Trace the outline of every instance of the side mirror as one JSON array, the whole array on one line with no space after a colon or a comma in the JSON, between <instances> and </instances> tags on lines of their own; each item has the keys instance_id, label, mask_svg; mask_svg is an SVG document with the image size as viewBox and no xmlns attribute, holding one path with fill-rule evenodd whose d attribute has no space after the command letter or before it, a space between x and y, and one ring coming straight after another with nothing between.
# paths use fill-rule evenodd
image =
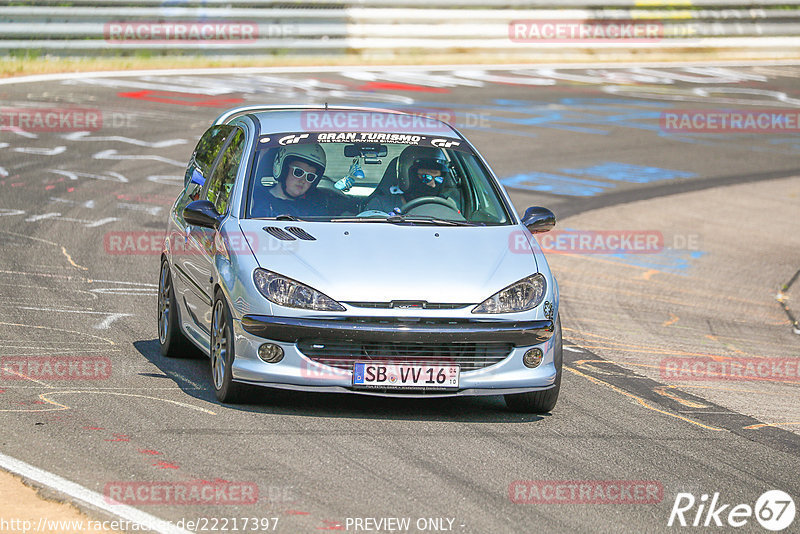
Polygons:
<instances>
[{"instance_id":1,"label":"side mirror","mask_svg":"<svg viewBox=\"0 0 800 534\"><path fill-rule=\"evenodd\" d=\"M207 228L218 229L221 217L217 212L213 204L207 200L197 200L188 204L183 211L183 218L189 224Z\"/></svg>"},{"instance_id":2,"label":"side mirror","mask_svg":"<svg viewBox=\"0 0 800 534\"><path fill-rule=\"evenodd\" d=\"M524 213L521 223L532 233L540 233L547 232L553 229L556 223L556 219L554 213L548 209L541 207L529 207Z\"/></svg>"}]
</instances>

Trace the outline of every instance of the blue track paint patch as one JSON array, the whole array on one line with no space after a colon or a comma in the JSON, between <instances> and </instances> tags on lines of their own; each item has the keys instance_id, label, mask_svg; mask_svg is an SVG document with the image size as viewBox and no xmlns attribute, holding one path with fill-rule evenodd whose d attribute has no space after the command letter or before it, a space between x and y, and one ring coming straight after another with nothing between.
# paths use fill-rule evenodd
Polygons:
<instances>
[{"instance_id":1,"label":"blue track paint patch","mask_svg":"<svg viewBox=\"0 0 800 534\"><path fill-rule=\"evenodd\" d=\"M704 251L674 249L666 248L658 254L617 254L597 256L604 258L611 259L620 263L677 275L685 276L689 275L689 270L693 265L695 261L708 253Z\"/></svg>"},{"instance_id":2,"label":"blue track paint patch","mask_svg":"<svg viewBox=\"0 0 800 534\"><path fill-rule=\"evenodd\" d=\"M642 184L665 180L692 178L697 177L695 173L677 170L629 164L618 162L605 162L587 167L558 169L565 175L540 172L522 173L501 180L503 185L510 188L542 192L558 195L584 197L594 196L615 188L621 183L629 183ZM601 179L588 179L584 177L597 178Z\"/></svg>"},{"instance_id":3,"label":"blue track paint patch","mask_svg":"<svg viewBox=\"0 0 800 534\"><path fill-rule=\"evenodd\" d=\"M782 145L788 148L793 149L794 152L800 152L800 138L796 137L791 137L785 138L772 139L767 142L772 145Z\"/></svg>"},{"instance_id":4,"label":"blue track paint patch","mask_svg":"<svg viewBox=\"0 0 800 534\"><path fill-rule=\"evenodd\" d=\"M689 178L697 177L696 173L655 167L643 166L617 162L605 162L600 164L584 168L560 169L563 173L579 176L589 176L618 182L637 183L648 183L665 180Z\"/></svg>"},{"instance_id":5,"label":"blue track paint patch","mask_svg":"<svg viewBox=\"0 0 800 534\"><path fill-rule=\"evenodd\" d=\"M504 186L511 188L543 192L558 195L585 197L590 197L603 192L608 187L613 187L613 184L577 178L567 177L548 173L534 172L515 175L501 180Z\"/></svg>"}]
</instances>

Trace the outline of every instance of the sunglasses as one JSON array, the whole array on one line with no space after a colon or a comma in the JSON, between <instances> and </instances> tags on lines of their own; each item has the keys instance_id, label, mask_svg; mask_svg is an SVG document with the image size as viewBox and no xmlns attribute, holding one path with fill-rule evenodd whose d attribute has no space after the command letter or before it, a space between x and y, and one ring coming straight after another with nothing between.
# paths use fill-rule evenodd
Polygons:
<instances>
[{"instance_id":1,"label":"sunglasses","mask_svg":"<svg viewBox=\"0 0 800 534\"><path fill-rule=\"evenodd\" d=\"M294 177L301 178L305 178L307 182L312 183L318 178L318 174L313 172L309 172L302 169L296 166L291 166L292 174Z\"/></svg>"},{"instance_id":2,"label":"sunglasses","mask_svg":"<svg viewBox=\"0 0 800 534\"><path fill-rule=\"evenodd\" d=\"M444 177L440 175L438 176L434 176L428 173L418 173L417 175L420 180L427 183L433 180L438 184L443 183Z\"/></svg>"}]
</instances>

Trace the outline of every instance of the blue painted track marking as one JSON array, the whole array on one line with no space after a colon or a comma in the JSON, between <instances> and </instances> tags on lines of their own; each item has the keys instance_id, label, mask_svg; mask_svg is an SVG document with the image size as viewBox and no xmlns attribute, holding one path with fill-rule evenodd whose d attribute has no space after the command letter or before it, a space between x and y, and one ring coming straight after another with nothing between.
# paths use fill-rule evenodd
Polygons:
<instances>
[{"instance_id":1,"label":"blue painted track marking","mask_svg":"<svg viewBox=\"0 0 800 534\"><path fill-rule=\"evenodd\" d=\"M534 172L515 175L501 180L504 186L512 188L535 191L545 192L557 195L577 196L588 197L604 192L604 188L615 186L604 182L574 178L547 173Z\"/></svg>"},{"instance_id":2,"label":"blue painted track marking","mask_svg":"<svg viewBox=\"0 0 800 534\"><path fill-rule=\"evenodd\" d=\"M662 272L684 276L688 276L691 268L696 260L707 254L705 251L694 251L666 248L658 254L623 254L599 255L598 257L610 259L629 265L655 270Z\"/></svg>"},{"instance_id":3,"label":"blue painted track marking","mask_svg":"<svg viewBox=\"0 0 800 534\"><path fill-rule=\"evenodd\" d=\"M560 169L560 172L571 175L595 177L618 182L637 183L649 183L658 181L682 178L692 178L698 176L694 173L656 167L643 166L617 162L606 162L592 166L581 168L568 168Z\"/></svg>"},{"instance_id":4,"label":"blue painted track marking","mask_svg":"<svg viewBox=\"0 0 800 534\"><path fill-rule=\"evenodd\" d=\"M504 186L511 188L544 192L556 195L587 197L596 195L618 186L620 182L642 184L665 180L696 177L696 173L662 168L636 165L619 162L604 162L592 166L580 168L568 168L558 169L565 175L540 172L522 173L501 180ZM582 177L598 178L605 181L587 179Z\"/></svg>"}]
</instances>

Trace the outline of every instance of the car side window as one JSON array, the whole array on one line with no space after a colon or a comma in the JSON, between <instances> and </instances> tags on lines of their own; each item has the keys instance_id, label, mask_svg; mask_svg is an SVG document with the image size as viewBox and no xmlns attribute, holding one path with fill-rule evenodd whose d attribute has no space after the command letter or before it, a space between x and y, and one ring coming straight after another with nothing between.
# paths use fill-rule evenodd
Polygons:
<instances>
[{"instance_id":1,"label":"car side window","mask_svg":"<svg viewBox=\"0 0 800 534\"><path fill-rule=\"evenodd\" d=\"M218 213L223 214L226 212L231 193L242 157L245 137L243 131L237 128L226 147L219 158L211 174L210 181L206 194L206 198L214 204Z\"/></svg>"},{"instance_id":2,"label":"car side window","mask_svg":"<svg viewBox=\"0 0 800 534\"><path fill-rule=\"evenodd\" d=\"M211 169L221 149L224 145L229 136L236 128L229 125L217 125L211 127L204 133L193 152L185 174L184 183L187 187L197 170L203 179L208 178ZM202 187L203 183L196 182Z\"/></svg>"}]
</instances>

